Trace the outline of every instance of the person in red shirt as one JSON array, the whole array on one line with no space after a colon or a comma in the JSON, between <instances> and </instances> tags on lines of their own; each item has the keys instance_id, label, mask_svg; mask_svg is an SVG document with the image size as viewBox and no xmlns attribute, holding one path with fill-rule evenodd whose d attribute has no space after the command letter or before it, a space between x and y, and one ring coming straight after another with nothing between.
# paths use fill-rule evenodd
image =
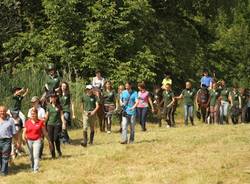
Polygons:
<instances>
[{"instance_id":1,"label":"person in red shirt","mask_svg":"<svg viewBox=\"0 0 250 184\"><path fill-rule=\"evenodd\" d=\"M48 134L45 128L45 125L43 120L38 119L38 112L36 108L33 108L31 111L31 117L30 119L26 121L23 133L23 139L27 144L30 154L31 166L34 173L38 172L39 166L39 154L41 146L41 140L43 135L46 137L50 145L51 145L51 143L49 139Z\"/></svg>"}]
</instances>

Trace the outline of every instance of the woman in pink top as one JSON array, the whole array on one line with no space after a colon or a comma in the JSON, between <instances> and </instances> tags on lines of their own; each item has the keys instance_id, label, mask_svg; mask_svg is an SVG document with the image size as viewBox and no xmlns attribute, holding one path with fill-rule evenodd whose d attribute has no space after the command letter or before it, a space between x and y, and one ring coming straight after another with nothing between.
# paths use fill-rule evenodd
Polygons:
<instances>
[{"instance_id":1,"label":"woman in pink top","mask_svg":"<svg viewBox=\"0 0 250 184\"><path fill-rule=\"evenodd\" d=\"M146 120L148 111L149 103L152 109L152 112L154 112L154 109L152 101L149 93L145 88L145 84L143 83L139 83L138 85L139 93L138 91L137 108L137 114L139 121L141 125L142 131L146 131Z\"/></svg>"}]
</instances>

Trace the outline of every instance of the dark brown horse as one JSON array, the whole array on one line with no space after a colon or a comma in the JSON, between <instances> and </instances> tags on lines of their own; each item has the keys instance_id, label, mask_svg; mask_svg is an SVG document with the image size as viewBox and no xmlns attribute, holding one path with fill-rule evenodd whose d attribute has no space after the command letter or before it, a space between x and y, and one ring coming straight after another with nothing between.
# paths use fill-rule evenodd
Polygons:
<instances>
[{"instance_id":1,"label":"dark brown horse","mask_svg":"<svg viewBox=\"0 0 250 184\"><path fill-rule=\"evenodd\" d=\"M162 120L162 116L163 104L162 102L163 98L163 91L160 86L155 86L153 92L153 103L155 111L155 112L159 126L160 128L162 124L161 122Z\"/></svg>"},{"instance_id":2,"label":"dark brown horse","mask_svg":"<svg viewBox=\"0 0 250 184\"><path fill-rule=\"evenodd\" d=\"M106 131L105 130L105 124L104 120L105 118L104 107L102 94L100 89L98 88L93 88L93 92L96 97L99 98L100 102L99 106L100 104L100 106L97 112L98 121L100 130L102 132Z\"/></svg>"}]
</instances>

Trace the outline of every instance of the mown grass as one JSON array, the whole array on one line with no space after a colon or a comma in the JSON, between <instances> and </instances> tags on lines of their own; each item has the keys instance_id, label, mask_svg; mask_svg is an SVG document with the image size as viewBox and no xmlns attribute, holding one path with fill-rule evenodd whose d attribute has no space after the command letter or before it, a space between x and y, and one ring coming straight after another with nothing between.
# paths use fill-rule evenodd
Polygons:
<instances>
[{"instance_id":1,"label":"mown grass","mask_svg":"<svg viewBox=\"0 0 250 184\"><path fill-rule=\"evenodd\" d=\"M229 184L233 183L238 184L250 183L250 125L247 124L234 126L230 125L221 126L217 125L204 125L200 123L193 127L184 127L179 125L177 128L169 129L165 127L160 128L156 125L150 124L147 132L141 132L139 126L137 126L135 144L129 145L119 145L120 137L119 133L106 134L97 131L94 145L87 148L82 148L79 144L82 137L82 131L79 129L70 131L70 135L73 140L72 145L63 145L63 158L52 160L49 159L48 149L45 150L45 156L41 163L41 170L37 175L30 172L28 157L22 157L15 160L15 166L10 167L10 176L0 178L0 183L7 184L13 183L24 184L42 184L46 183L61 184L108 183L121 184L154 183L177 184ZM117 126L112 130L119 130Z\"/></svg>"}]
</instances>

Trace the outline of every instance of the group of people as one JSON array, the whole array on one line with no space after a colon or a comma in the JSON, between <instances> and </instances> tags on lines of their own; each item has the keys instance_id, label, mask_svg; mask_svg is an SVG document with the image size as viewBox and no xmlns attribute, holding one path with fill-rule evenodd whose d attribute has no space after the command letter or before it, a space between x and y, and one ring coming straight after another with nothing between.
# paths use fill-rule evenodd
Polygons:
<instances>
[{"instance_id":1,"label":"group of people","mask_svg":"<svg viewBox=\"0 0 250 184\"><path fill-rule=\"evenodd\" d=\"M200 89L196 91L191 82L187 80L185 88L179 95L175 95L172 89L172 81L170 73L166 72L161 86L155 87L153 93L146 90L145 82L141 82L137 84L138 90L133 89L132 83L128 82L119 86L117 91L113 89L111 81L105 79L101 76L101 72L97 69L96 74L91 83L85 86L82 95L81 102L81 106L83 129L83 138L80 144L85 147L94 143L95 127L97 121L99 121L100 130L111 134L112 117L115 113L120 121L121 144L132 144L135 139L135 130L136 120L140 123L142 131L146 131L147 117L150 111L158 117L160 127L165 119L167 127L175 127L175 114L179 99L183 99L184 113L184 123L187 127L189 119L192 125L194 125L194 114L205 123L210 124L228 124L231 116L232 124L249 121L250 113L250 99L249 90L242 88L239 89L235 84L232 89L227 87L224 80L216 81L208 75L208 71L204 70L200 85ZM31 98L31 107L28 112L27 117L22 113L21 105L23 98L28 94L28 89L16 87L13 90L13 102L8 109L4 106L0 106L0 166L2 175L8 175L8 165L10 157L14 158L23 151L22 145L26 144L28 148L31 162L31 167L33 172L38 172L39 168L39 161L43 156L44 138L47 138L52 159L56 159L56 150L58 157L62 157L61 143L70 143L70 138L67 130L71 123L71 119L75 119L74 104L72 102L68 83L61 79L54 64L50 64L48 68L48 77L44 87L45 91L41 98L35 96ZM90 133L88 137L88 129L90 129Z\"/></svg>"}]
</instances>

